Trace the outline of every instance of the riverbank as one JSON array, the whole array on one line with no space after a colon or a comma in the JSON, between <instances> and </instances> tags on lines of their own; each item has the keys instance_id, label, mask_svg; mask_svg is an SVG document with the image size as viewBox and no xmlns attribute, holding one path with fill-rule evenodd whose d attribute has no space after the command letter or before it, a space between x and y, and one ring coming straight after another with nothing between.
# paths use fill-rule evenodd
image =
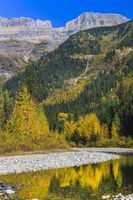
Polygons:
<instances>
[{"instance_id":1,"label":"riverbank","mask_svg":"<svg viewBox=\"0 0 133 200\"><path fill-rule=\"evenodd\" d=\"M95 152L101 152L106 153L119 154L119 155L122 154L133 154L133 149L127 148L114 148L110 147L106 148L105 147L101 148L93 147L89 147L91 148L81 148L80 151L84 151Z\"/></svg>"},{"instance_id":2,"label":"riverbank","mask_svg":"<svg viewBox=\"0 0 133 200\"><path fill-rule=\"evenodd\" d=\"M130 195L124 196L124 195L120 193L121 194L110 196L112 195L103 196L102 199L106 200L110 199L115 200L133 200L133 194L128 194Z\"/></svg>"},{"instance_id":3,"label":"riverbank","mask_svg":"<svg viewBox=\"0 0 133 200\"><path fill-rule=\"evenodd\" d=\"M38 154L25 155L15 156L10 156L0 157L0 174L17 173L33 171L43 170L61 168L66 167L81 166L79 165L92 164L102 162L109 160L119 159L119 155L114 154L117 153L127 153L132 152L133 154L133 149L128 149L104 148L85 148L83 149L73 149L73 151L63 152L58 152L43 154L44 153Z\"/></svg>"},{"instance_id":4,"label":"riverbank","mask_svg":"<svg viewBox=\"0 0 133 200\"><path fill-rule=\"evenodd\" d=\"M70 151L62 152L58 151L56 152L32 154L27 155L9 156L0 157L0 174L17 173L33 171L44 170L60 168L78 166L89 164L93 164L110 160L119 159L121 153L122 154L133 154L133 149L119 148L79 148L81 149L75 148Z\"/></svg>"}]
</instances>

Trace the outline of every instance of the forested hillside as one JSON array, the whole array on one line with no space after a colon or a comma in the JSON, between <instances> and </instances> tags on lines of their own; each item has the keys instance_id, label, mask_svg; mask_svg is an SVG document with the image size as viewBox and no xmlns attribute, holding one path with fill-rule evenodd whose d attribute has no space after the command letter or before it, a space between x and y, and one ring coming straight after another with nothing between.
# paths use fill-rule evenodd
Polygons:
<instances>
[{"instance_id":1,"label":"forested hillside","mask_svg":"<svg viewBox=\"0 0 133 200\"><path fill-rule=\"evenodd\" d=\"M43 57L39 61L30 63L27 65L26 70L11 79L4 85L3 90L7 90L8 92L4 92L3 103L5 109L7 93L10 93L10 101L14 102L14 98L18 98L18 91L22 90L22 85L24 84L32 99L34 99L41 109L37 112L42 117L42 108L47 117L47 121L45 117L45 130L59 133L64 136L69 141L73 141L77 144L89 144L107 139L106 140L116 139L119 143L122 136L128 137L128 140L133 141L129 137L133 137L133 128L132 124L133 120L133 21L128 22L117 26L96 28L80 32L72 36L57 49ZM12 132L14 124L12 124L16 118L15 109L18 107L11 106L9 102L7 108L10 114L6 116L4 110L2 114L4 122L7 132ZM39 127L38 131L41 138L41 134L42 127ZM38 120L43 118L38 117ZM32 119L37 120L36 117Z\"/></svg>"},{"instance_id":2,"label":"forested hillside","mask_svg":"<svg viewBox=\"0 0 133 200\"><path fill-rule=\"evenodd\" d=\"M14 91L18 90L20 81L26 83L31 94L39 100L42 100L52 93L55 89L64 88L67 84L71 78L75 78L82 74L85 71L87 63L87 55L98 55L100 56L95 58L91 65L95 66L95 62L101 62L97 66L99 71L101 71L101 66L104 64L108 65L108 63L105 63L104 60L99 60L106 56L106 59L111 59L111 55L113 57L114 50L132 47L133 43L133 30L132 21L131 21L124 24L112 27L108 27L96 28L86 31L79 32L78 34L72 36L56 50L43 57L37 62L32 63L27 66L26 70L6 83L5 87L14 92ZM107 66L108 69L111 66Z\"/></svg>"}]
</instances>

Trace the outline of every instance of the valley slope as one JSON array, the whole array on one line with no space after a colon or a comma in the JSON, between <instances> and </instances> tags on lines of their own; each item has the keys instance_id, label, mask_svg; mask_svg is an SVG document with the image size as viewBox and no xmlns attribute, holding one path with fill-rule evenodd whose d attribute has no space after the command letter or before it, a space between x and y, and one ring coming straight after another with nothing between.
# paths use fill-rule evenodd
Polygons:
<instances>
[{"instance_id":1,"label":"valley slope","mask_svg":"<svg viewBox=\"0 0 133 200\"><path fill-rule=\"evenodd\" d=\"M44 21L40 20L35 20L28 18L20 17L22 18L5 19L7 18L0 18L0 78L1 84L6 79L11 77L18 72L24 69L28 61L35 61L48 52L55 49L62 43L70 36L82 30L88 29L93 27L110 26L119 24L128 21L126 17L119 15L111 14L89 13L83 13L77 18L69 22L67 22L65 27L57 28L52 28L52 22L48 20Z\"/></svg>"},{"instance_id":2,"label":"valley slope","mask_svg":"<svg viewBox=\"0 0 133 200\"><path fill-rule=\"evenodd\" d=\"M69 121L72 115L73 120L77 121L81 116L85 116L89 113L96 113L102 123L107 124L110 135L112 130L112 124L118 124L122 135L128 135L132 136L132 128L133 110L132 106L133 98L133 48L133 21L130 21L116 26L95 28L83 31L71 36L55 50L42 57L39 61L31 63L26 67L26 70L20 73L15 77L11 79L4 85L4 89L9 90L14 96L20 87L20 84L25 83L29 91L33 98L40 102L46 113L51 129L62 131L62 126L58 118L59 113L70 113Z\"/></svg>"}]
</instances>

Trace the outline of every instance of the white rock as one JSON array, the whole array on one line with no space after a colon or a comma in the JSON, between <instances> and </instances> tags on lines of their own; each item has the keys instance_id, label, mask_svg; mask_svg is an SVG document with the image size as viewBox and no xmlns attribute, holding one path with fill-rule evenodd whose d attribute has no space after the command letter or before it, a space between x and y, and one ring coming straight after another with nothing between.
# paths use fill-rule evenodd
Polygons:
<instances>
[{"instance_id":1,"label":"white rock","mask_svg":"<svg viewBox=\"0 0 133 200\"><path fill-rule=\"evenodd\" d=\"M102 199L109 199L110 197L110 195L105 195L107 196L102 196Z\"/></svg>"}]
</instances>

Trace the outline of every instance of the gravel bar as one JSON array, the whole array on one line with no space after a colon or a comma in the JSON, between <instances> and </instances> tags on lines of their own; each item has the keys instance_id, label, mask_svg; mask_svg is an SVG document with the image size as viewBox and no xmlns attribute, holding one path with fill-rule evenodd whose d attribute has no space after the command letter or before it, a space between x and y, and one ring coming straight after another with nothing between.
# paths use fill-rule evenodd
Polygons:
<instances>
[{"instance_id":1,"label":"gravel bar","mask_svg":"<svg viewBox=\"0 0 133 200\"><path fill-rule=\"evenodd\" d=\"M80 166L82 165L91 164L108 161L108 160L112 160L119 159L120 156L115 154L110 153L96 152L92 152L91 153L89 149L78 149L77 151L73 151L60 153L60 152L45 154L37 154L18 156L10 156L0 157L0 174L4 174L17 173L33 171L44 170L61 168L66 167Z\"/></svg>"},{"instance_id":2,"label":"gravel bar","mask_svg":"<svg viewBox=\"0 0 133 200\"><path fill-rule=\"evenodd\" d=\"M92 148L83 148L79 150L82 151L97 152L109 153L118 154L133 154L133 149L125 148L96 148L90 147Z\"/></svg>"},{"instance_id":3,"label":"gravel bar","mask_svg":"<svg viewBox=\"0 0 133 200\"><path fill-rule=\"evenodd\" d=\"M114 198L114 200L133 200L133 194L128 194L130 195L125 196L120 193L121 194L116 195Z\"/></svg>"}]
</instances>

